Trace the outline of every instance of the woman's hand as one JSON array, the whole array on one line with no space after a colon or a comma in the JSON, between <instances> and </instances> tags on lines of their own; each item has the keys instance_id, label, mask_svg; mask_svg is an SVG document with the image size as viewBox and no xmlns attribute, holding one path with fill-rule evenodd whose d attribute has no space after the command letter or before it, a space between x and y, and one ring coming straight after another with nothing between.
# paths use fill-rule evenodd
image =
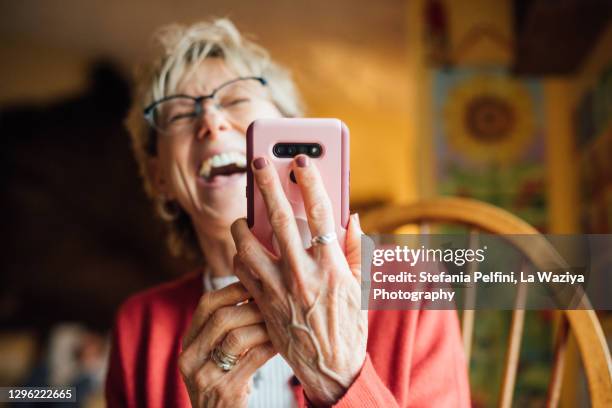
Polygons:
<instances>
[{"instance_id":1,"label":"woman's hand","mask_svg":"<svg viewBox=\"0 0 612 408\"><path fill-rule=\"evenodd\" d=\"M192 406L197 407L247 407L250 379L257 369L276 354L269 340L261 314L253 302L237 305L251 296L239 282L218 290L205 293L201 298L192 318L191 323L183 339L183 347L178 362L179 368L188 391ZM229 372L223 371L210 357L213 350L218 344L225 353L242 357Z\"/></svg>"},{"instance_id":2,"label":"woman's hand","mask_svg":"<svg viewBox=\"0 0 612 408\"><path fill-rule=\"evenodd\" d=\"M301 383L310 402L317 405L330 405L340 399L359 373L366 355L367 331L367 312L360 309L360 275L361 271L360 242L361 231L357 217L351 217L346 240L346 257L337 241L304 249L291 207L285 196L276 170L262 157L253 162L254 177L266 204L269 219L280 248L280 258L270 254L251 233L244 219L237 220L231 227L238 252L235 261L235 273L254 298L263 316L271 340L275 348L288 362ZM294 160L293 169L303 197L309 226L313 237L336 231L331 204L318 171L307 156L301 155Z\"/></svg>"}]
</instances>

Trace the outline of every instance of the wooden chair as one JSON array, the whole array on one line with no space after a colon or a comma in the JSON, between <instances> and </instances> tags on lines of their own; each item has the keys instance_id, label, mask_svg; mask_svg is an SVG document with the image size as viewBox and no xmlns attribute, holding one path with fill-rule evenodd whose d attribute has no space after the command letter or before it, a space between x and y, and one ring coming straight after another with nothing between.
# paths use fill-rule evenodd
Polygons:
<instances>
[{"instance_id":1,"label":"wooden chair","mask_svg":"<svg viewBox=\"0 0 612 408\"><path fill-rule=\"evenodd\" d=\"M442 224L452 224L466 226L470 231L470 246L476 246L479 231L494 234L540 234L537 230L519 218L506 211L488 204L474 200L459 198L435 198L410 205L391 205L372 210L362 216L361 223L365 233L391 233L404 226L417 225L422 233L427 233L431 225ZM548 389L547 407L556 407L559 401L567 346L570 330L575 337L580 353L588 382L592 407L612 407L612 364L609 349L602 329L595 312L589 308L588 299L584 296L583 304L587 310L563 310L556 335L551 378ZM504 408L512 407L512 403L525 315L525 310L517 308L512 311L512 317L498 406ZM527 247L524 240L510 242L518 249L537 267L543 269L552 265L566 265L563 260L552 246L542 237L535 246L532 241ZM470 355L475 312L472 308L466 307L462 314L462 334L467 361ZM517 306L525 303L526 287L519 285L515 302ZM466 292L465 303L474 305L476 293L474 288L472 292Z\"/></svg>"}]
</instances>

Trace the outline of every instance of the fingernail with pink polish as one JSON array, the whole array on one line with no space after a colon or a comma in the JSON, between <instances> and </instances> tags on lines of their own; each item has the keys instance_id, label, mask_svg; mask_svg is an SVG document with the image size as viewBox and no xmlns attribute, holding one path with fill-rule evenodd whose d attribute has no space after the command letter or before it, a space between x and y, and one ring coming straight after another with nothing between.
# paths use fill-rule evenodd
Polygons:
<instances>
[{"instance_id":1,"label":"fingernail with pink polish","mask_svg":"<svg viewBox=\"0 0 612 408\"><path fill-rule=\"evenodd\" d=\"M260 158L256 158L253 162L253 165L256 170L260 170L266 167L268 163L267 164L267 160L263 157L258 157Z\"/></svg>"},{"instance_id":2,"label":"fingernail with pink polish","mask_svg":"<svg viewBox=\"0 0 612 408\"><path fill-rule=\"evenodd\" d=\"M298 167L303 168L308 166L309 164L309 159L307 156L303 155L298 155L295 160Z\"/></svg>"}]
</instances>

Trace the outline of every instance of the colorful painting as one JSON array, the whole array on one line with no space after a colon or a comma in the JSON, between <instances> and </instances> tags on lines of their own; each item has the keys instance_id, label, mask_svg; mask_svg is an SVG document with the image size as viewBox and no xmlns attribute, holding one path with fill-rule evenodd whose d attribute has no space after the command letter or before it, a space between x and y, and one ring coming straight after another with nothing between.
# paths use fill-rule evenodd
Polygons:
<instances>
[{"instance_id":1,"label":"colorful painting","mask_svg":"<svg viewBox=\"0 0 612 408\"><path fill-rule=\"evenodd\" d=\"M511 77L504 69L465 69L439 70L434 77L434 125L437 180L440 194L475 198L509 210L544 232L547 222L546 213L544 121L543 94L541 83L537 80Z\"/></svg>"},{"instance_id":2,"label":"colorful painting","mask_svg":"<svg viewBox=\"0 0 612 408\"><path fill-rule=\"evenodd\" d=\"M544 116L544 97L541 83L537 80L513 77L504 69L464 69L439 70L434 76L434 128L436 156L436 173L439 194L467 197L485 201L510 211L544 232L547 224L546 207ZM470 365L470 379L472 390L472 407L496 406L502 376L504 359L507 345L506 340L510 324L510 312L477 311L478 322L475 326ZM527 312L515 392L516 397L514 402L516 406L545 406L547 386L549 380L552 342L551 312Z\"/></svg>"}]
</instances>

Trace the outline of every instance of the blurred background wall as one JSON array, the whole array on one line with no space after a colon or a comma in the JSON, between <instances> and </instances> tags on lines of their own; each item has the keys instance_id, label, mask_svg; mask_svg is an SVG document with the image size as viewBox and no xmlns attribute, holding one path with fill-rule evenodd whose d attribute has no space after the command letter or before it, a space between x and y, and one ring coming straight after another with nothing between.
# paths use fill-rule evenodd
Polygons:
<instances>
[{"instance_id":1,"label":"blurred background wall","mask_svg":"<svg viewBox=\"0 0 612 408\"><path fill-rule=\"evenodd\" d=\"M34 378L33 367L40 367L54 340L68 338L80 344L82 360L105 349L95 339L103 339L118 304L129 294L187 271L193 266L166 255L163 231L142 191L122 121L130 100L132 68L148 58L150 38L157 26L173 22L189 23L216 16L228 17L270 51L273 57L291 69L307 103L309 116L341 117L351 128L352 181L350 202L358 212L386 202L407 202L439 194L473 196L507 208L548 233L612 232L611 128L612 38L610 1L479 0L285 1L275 0L183 1L179 3L156 0L20 1L0 0L0 126L3 142L2 157L5 255L1 261L0 306L0 383L14 384ZM525 123L520 145L509 143L519 133L503 132L507 122ZM566 386L568 407L585 396L580 387ZM493 398L483 390L475 392L475 406L488 406ZM476 105L472 102L486 92L497 92L496 102ZM461 118L473 111L477 128L467 127ZM580 371L575 359L569 362L576 374ZM567 384L580 382L577 374Z\"/></svg>"}]
</instances>

